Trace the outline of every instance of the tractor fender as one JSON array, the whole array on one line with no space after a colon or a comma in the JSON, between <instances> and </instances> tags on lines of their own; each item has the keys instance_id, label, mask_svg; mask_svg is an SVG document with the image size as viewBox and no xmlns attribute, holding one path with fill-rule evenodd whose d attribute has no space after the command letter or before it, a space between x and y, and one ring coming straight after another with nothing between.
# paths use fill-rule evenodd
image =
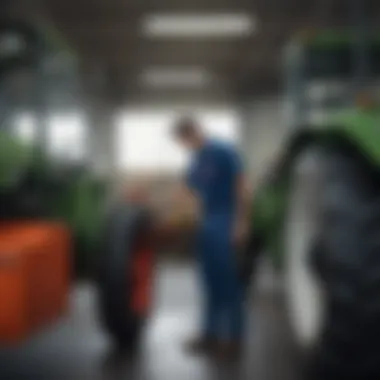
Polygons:
<instances>
[{"instance_id":1,"label":"tractor fender","mask_svg":"<svg viewBox=\"0 0 380 380\"><path fill-rule=\"evenodd\" d=\"M274 170L255 192L252 204L252 228L262 236L265 249L271 256L276 268L281 268L284 256L283 247L283 229L286 216L288 199L290 188L291 171L298 156L312 146L331 148L337 150L343 150L358 159L363 161L370 170L378 170L380 163L379 126L377 122L380 118L374 114L358 112L351 112L336 118L331 125L316 129L305 127L294 133L285 145L283 153Z\"/></svg>"}]
</instances>

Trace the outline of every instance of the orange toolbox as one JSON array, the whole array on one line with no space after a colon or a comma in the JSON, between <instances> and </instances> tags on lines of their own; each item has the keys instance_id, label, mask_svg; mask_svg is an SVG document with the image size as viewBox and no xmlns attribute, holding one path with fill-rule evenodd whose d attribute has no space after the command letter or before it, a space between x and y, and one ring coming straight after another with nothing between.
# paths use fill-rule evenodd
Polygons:
<instances>
[{"instance_id":1,"label":"orange toolbox","mask_svg":"<svg viewBox=\"0 0 380 380\"><path fill-rule=\"evenodd\" d=\"M68 306L68 300L70 288L70 261L71 249L70 234L66 228L58 224L32 221L33 222L17 222L13 224L0 224L0 344L16 343L27 338L32 334L50 325L64 314Z\"/></svg>"}]
</instances>

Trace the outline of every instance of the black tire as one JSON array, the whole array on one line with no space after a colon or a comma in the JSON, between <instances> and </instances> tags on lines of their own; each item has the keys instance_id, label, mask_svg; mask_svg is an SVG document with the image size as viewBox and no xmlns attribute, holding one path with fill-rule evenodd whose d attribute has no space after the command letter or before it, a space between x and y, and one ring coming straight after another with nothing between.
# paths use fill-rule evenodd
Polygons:
<instances>
[{"instance_id":1,"label":"black tire","mask_svg":"<svg viewBox=\"0 0 380 380\"><path fill-rule=\"evenodd\" d=\"M143 330L148 314L142 315L133 310L131 299L135 284L133 280L133 261L135 257L135 247L141 237L148 236L150 224L150 214L139 206L129 206L124 204L119 206L110 215L105 227L104 238L100 255L99 282L99 310L102 323L114 342L117 349L133 351L138 348Z\"/></svg>"},{"instance_id":2,"label":"black tire","mask_svg":"<svg viewBox=\"0 0 380 380\"><path fill-rule=\"evenodd\" d=\"M325 302L323 324L318 342L315 346L309 367L308 378L323 379L380 379L380 242L379 238L380 226L380 191L377 171L364 161L344 152L332 150L323 152L325 164L323 168L323 190L319 228L315 239L309 249L309 265L312 272L317 276L325 295Z\"/></svg>"},{"instance_id":3,"label":"black tire","mask_svg":"<svg viewBox=\"0 0 380 380\"><path fill-rule=\"evenodd\" d=\"M249 296L249 291L251 287L256 281L256 276L259 262L264 252L265 240L261 233L257 233L254 229L249 234L247 242L244 246L240 255L241 259L239 263L239 271L242 281L245 293Z\"/></svg>"}]
</instances>

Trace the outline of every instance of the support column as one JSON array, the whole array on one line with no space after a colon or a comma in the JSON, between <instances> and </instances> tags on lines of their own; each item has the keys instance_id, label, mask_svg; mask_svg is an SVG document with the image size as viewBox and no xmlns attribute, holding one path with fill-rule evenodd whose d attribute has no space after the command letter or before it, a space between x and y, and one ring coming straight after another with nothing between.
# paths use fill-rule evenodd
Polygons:
<instances>
[{"instance_id":1,"label":"support column","mask_svg":"<svg viewBox=\"0 0 380 380\"><path fill-rule=\"evenodd\" d=\"M115 130L115 112L113 107L100 99L93 99L87 109L87 116L89 131L89 156L91 165L96 172L108 179L112 180L116 173L115 139L116 141Z\"/></svg>"},{"instance_id":2,"label":"support column","mask_svg":"<svg viewBox=\"0 0 380 380\"><path fill-rule=\"evenodd\" d=\"M36 65L32 82L32 87L30 95L29 93L31 106L36 122L35 142L46 152L49 144L48 137L49 132L48 119L49 110L51 106L50 101L51 93L51 89L56 88L59 84L55 83L51 84L51 76L48 69L48 58L45 54L41 53L41 58Z\"/></svg>"},{"instance_id":3,"label":"support column","mask_svg":"<svg viewBox=\"0 0 380 380\"><path fill-rule=\"evenodd\" d=\"M13 104L10 103L9 98L7 91L8 90L7 85L5 78L0 77L0 81L1 80L4 82L0 84L0 130L6 130L9 126L10 117L12 113L12 108Z\"/></svg>"},{"instance_id":4,"label":"support column","mask_svg":"<svg viewBox=\"0 0 380 380\"><path fill-rule=\"evenodd\" d=\"M255 164L253 158L252 150L255 148L251 146L254 139L254 127L256 127L252 124L253 116L252 118L253 106L253 99L251 102L248 98L241 101L239 109L241 128L241 151L250 182L254 181L255 173Z\"/></svg>"},{"instance_id":5,"label":"support column","mask_svg":"<svg viewBox=\"0 0 380 380\"><path fill-rule=\"evenodd\" d=\"M48 148L48 109L48 105L47 101L49 94L49 89L47 83L46 84L47 79L40 70L36 76L35 93L34 107L33 107L36 123L36 141L41 147L45 152Z\"/></svg>"},{"instance_id":6,"label":"support column","mask_svg":"<svg viewBox=\"0 0 380 380\"><path fill-rule=\"evenodd\" d=\"M257 183L267 172L272 163L278 156L282 148L284 141L291 132L286 126L283 113L282 104L282 99L277 96L270 96L260 99L249 99L241 107L241 112L243 123L243 140L242 149L249 177L253 184Z\"/></svg>"},{"instance_id":7,"label":"support column","mask_svg":"<svg viewBox=\"0 0 380 380\"><path fill-rule=\"evenodd\" d=\"M368 0L363 0L359 1L355 0L351 0L351 9L354 41L353 50L353 57L354 81L353 85L354 91L353 90L354 95L359 91L367 86L371 77L370 56L370 41L372 25L371 24L371 18L369 14L369 4Z\"/></svg>"}]
</instances>

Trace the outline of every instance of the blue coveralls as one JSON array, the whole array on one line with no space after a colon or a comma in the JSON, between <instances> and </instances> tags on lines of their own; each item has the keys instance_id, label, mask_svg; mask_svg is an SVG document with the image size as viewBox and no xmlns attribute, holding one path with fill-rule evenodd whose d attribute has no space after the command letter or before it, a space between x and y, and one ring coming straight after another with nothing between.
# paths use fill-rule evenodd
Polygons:
<instances>
[{"instance_id":1,"label":"blue coveralls","mask_svg":"<svg viewBox=\"0 0 380 380\"><path fill-rule=\"evenodd\" d=\"M187 184L199 197L202 203L203 215L197 239L197 251L204 285L205 303L203 323L203 333L207 338L241 340L243 332L243 290L237 268L237 259L233 244L233 228L236 210L236 179L242 169L239 156L232 146L216 141L209 141L195 156L187 174Z\"/></svg>"}]
</instances>

